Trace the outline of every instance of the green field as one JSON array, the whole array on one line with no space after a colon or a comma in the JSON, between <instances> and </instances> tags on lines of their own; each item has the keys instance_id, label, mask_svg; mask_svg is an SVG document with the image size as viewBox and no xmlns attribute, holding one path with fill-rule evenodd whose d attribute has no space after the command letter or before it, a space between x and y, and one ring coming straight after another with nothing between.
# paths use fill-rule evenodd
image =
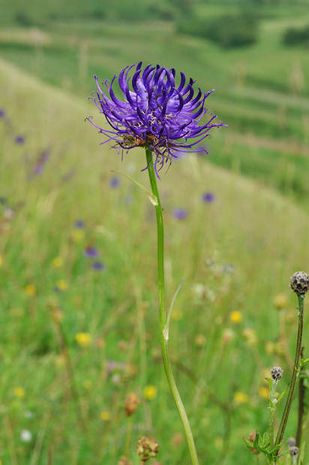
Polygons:
<instances>
[{"instance_id":1,"label":"green field","mask_svg":"<svg viewBox=\"0 0 309 465\"><path fill-rule=\"evenodd\" d=\"M51 20L33 1L34 24L23 26L13 23L17 1L6 7L0 31L0 106L8 115L0 121L0 334L0 465L116 465L123 454L138 465L135 449L137 438L148 433L160 443L159 464L190 464L181 426L167 387L160 358L156 280L156 238L153 207L145 191L134 183L131 177L149 190L143 149L132 151L122 159L102 141L84 117L97 114L87 99L94 90L93 73L109 79L124 65L141 60L183 69L206 88L217 88L208 105L230 126L214 133L208 144L210 154L206 160L192 156L177 161L161 176L160 185L166 225L166 274L169 303L179 283L183 283L172 318L171 351L175 373L190 418L202 464L246 465L257 462L242 440L255 430L266 431L268 423L265 371L278 364L285 370L281 390L287 386L291 370L297 321L296 299L288 287L289 276L298 269L308 270L309 254L308 180L309 72L308 48L284 48L280 40L286 26L309 22L309 12L305 5L287 6L275 13L269 6L262 21L259 41L253 47L226 51L202 39L177 34L173 22L161 21L138 23L74 16L64 8L63 17ZM126 396L134 391L141 401L136 413L127 419L124 409ZM296 403L287 428L286 438L296 434ZM198 5L200 14L217 15L220 7ZM86 247L97 248L100 257L92 259L85 256ZM213 193L216 201L206 204L200 199L205 192ZM185 220L177 220L173 212L179 207L187 212ZM25 144L13 143L16 135L24 135ZM113 177L120 181L115 188L110 184ZM279 299L284 302L280 311L275 308ZM92 268L97 260L104 269ZM303 464L309 461L308 447ZM308 336L308 317L304 335Z\"/></svg>"}]
</instances>

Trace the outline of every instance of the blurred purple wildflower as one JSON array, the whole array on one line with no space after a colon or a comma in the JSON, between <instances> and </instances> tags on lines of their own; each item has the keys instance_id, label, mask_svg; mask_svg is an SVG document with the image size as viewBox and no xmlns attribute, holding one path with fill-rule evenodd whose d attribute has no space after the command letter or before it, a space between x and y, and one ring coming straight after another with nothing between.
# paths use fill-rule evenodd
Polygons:
<instances>
[{"instance_id":1,"label":"blurred purple wildflower","mask_svg":"<svg viewBox=\"0 0 309 465\"><path fill-rule=\"evenodd\" d=\"M210 203L214 201L215 199L215 195L213 193L209 192L205 192L202 196L202 201L208 203Z\"/></svg>"},{"instance_id":2,"label":"blurred purple wildflower","mask_svg":"<svg viewBox=\"0 0 309 465\"><path fill-rule=\"evenodd\" d=\"M120 184L120 179L118 177L114 176L110 179L109 184L111 188L118 188Z\"/></svg>"},{"instance_id":3,"label":"blurred purple wildflower","mask_svg":"<svg viewBox=\"0 0 309 465\"><path fill-rule=\"evenodd\" d=\"M96 271L100 271L104 269L105 269L105 265L102 262L96 261L94 263L93 261L92 268Z\"/></svg>"},{"instance_id":4,"label":"blurred purple wildflower","mask_svg":"<svg viewBox=\"0 0 309 465\"><path fill-rule=\"evenodd\" d=\"M184 73L180 72L179 82L176 84L176 72L174 68L169 69L158 65L154 66L150 65L143 67L141 62L127 67L120 71L119 76L115 75L111 82L104 80L105 90L101 87L98 77L94 77L96 82L97 92L93 100L99 111L103 114L112 129L106 129L95 124L92 118L87 119L108 139L104 143L114 141L116 147L120 147L127 151L136 147L148 147L155 155L155 165L156 171L179 156L184 152L194 152L207 153L206 147L200 145L202 141L210 135L211 129L225 125L216 121L216 115L211 115L203 120L207 112L205 102L207 98L213 91L202 92L200 88L196 90L194 86L195 81L190 77L189 81ZM122 97L118 98L115 93L115 87L119 87Z\"/></svg>"},{"instance_id":5,"label":"blurred purple wildflower","mask_svg":"<svg viewBox=\"0 0 309 465\"><path fill-rule=\"evenodd\" d=\"M173 216L178 220L183 220L187 218L188 214L187 210L186 210L182 208L175 208L173 212Z\"/></svg>"},{"instance_id":6,"label":"blurred purple wildflower","mask_svg":"<svg viewBox=\"0 0 309 465\"><path fill-rule=\"evenodd\" d=\"M31 177L36 176L37 176L43 173L45 166L48 161L50 157L50 149L48 148L44 150L39 154L39 155L34 166L33 165L32 173Z\"/></svg>"},{"instance_id":7,"label":"blurred purple wildflower","mask_svg":"<svg viewBox=\"0 0 309 465\"><path fill-rule=\"evenodd\" d=\"M85 222L81 219L77 219L74 223L74 227L77 229L81 229L85 228Z\"/></svg>"},{"instance_id":8,"label":"blurred purple wildflower","mask_svg":"<svg viewBox=\"0 0 309 465\"><path fill-rule=\"evenodd\" d=\"M19 145L20 145L24 144L25 140L25 137L21 135L17 135L16 137L15 135L15 143Z\"/></svg>"},{"instance_id":9,"label":"blurred purple wildflower","mask_svg":"<svg viewBox=\"0 0 309 465\"><path fill-rule=\"evenodd\" d=\"M0 109L0 119L5 117L6 115L5 110L1 108Z\"/></svg>"},{"instance_id":10,"label":"blurred purple wildflower","mask_svg":"<svg viewBox=\"0 0 309 465\"><path fill-rule=\"evenodd\" d=\"M86 257L90 258L94 258L98 257L99 254L98 251L95 247L91 246L87 246L85 250L85 253Z\"/></svg>"}]
</instances>

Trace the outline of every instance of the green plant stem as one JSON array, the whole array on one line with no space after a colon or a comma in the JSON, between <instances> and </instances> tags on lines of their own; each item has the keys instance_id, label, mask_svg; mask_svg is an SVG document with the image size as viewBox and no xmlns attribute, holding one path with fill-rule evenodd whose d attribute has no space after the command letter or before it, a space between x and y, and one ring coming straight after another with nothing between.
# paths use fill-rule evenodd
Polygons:
<instances>
[{"instance_id":1,"label":"green plant stem","mask_svg":"<svg viewBox=\"0 0 309 465\"><path fill-rule=\"evenodd\" d=\"M147 166L151 188L155 201L155 205L157 229L157 251L158 273L159 304L160 326L160 339L163 363L165 372L170 390L174 400L183 425L185 435L191 458L192 465L199 465L199 462L192 432L188 417L178 390L172 370L171 362L169 357L168 346L168 331L166 331L167 316L165 306L165 286L164 263L164 228L163 215L157 183L153 160L153 156L151 151L147 146L146 151Z\"/></svg>"},{"instance_id":2,"label":"green plant stem","mask_svg":"<svg viewBox=\"0 0 309 465\"><path fill-rule=\"evenodd\" d=\"M304 303L304 295L298 294L298 326L297 339L293 371L286 402L277 434L275 444L275 446L279 446L281 444L286 427L289 415L294 392L296 383L297 375L299 371L300 360L302 348L303 323ZM275 459L275 463L278 458L279 449Z\"/></svg>"},{"instance_id":3,"label":"green plant stem","mask_svg":"<svg viewBox=\"0 0 309 465\"><path fill-rule=\"evenodd\" d=\"M297 447L301 448L302 436L303 423L305 411L305 391L306 389L304 381L304 376L302 376L302 372L301 371L299 377L298 398L298 419L297 424L296 439L296 443ZM302 347L301 352L301 359L303 359L304 353L304 347Z\"/></svg>"}]
</instances>

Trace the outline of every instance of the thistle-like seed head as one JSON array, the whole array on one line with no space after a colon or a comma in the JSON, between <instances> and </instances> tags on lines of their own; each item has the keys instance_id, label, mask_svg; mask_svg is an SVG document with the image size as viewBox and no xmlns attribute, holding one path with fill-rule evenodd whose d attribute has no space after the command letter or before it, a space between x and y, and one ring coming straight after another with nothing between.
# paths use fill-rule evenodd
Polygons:
<instances>
[{"instance_id":1,"label":"thistle-like seed head","mask_svg":"<svg viewBox=\"0 0 309 465\"><path fill-rule=\"evenodd\" d=\"M297 446L293 446L289 448L289 450L291 457L295 457L298 456L299 450L299 448Z\"/></svg>"},{"instance_id":2,"label":"thistle-like seed head","mask_svg":"<svg viewBox=\"0 0 309 465\"><path fill-rule=\"evenodd\" d=\"M290 279L290 286L293 291L299 295L305 295L307 292L309 288L309 276L306 272L300 271L298 271L293 274Z\"/></svg>"},{"instance_id":3,"label":"thistle-like seed head","mask_svg":"<svg viewBox=\"0 0 309 465\"><path fill-rule=\"evenodd\" d=\"M158 454L159 449L159 445L157 441L153 438L144 436L138 440L137 447L137 453L140 458L141 462L145 462L154 457Z\"/></svg>"},{"instance_id":4,"label":"thistle-like seed head","mask_svg":"<svg viewBox=\"0 0 309 465\"><path fill-rule=\"evenodd\" d=\"M281 367L277 366L276 366L271 369L271 376L274 382L275 381L279 381L282 377L283 373L283 369Z\"/></svg>"}]
</instances>

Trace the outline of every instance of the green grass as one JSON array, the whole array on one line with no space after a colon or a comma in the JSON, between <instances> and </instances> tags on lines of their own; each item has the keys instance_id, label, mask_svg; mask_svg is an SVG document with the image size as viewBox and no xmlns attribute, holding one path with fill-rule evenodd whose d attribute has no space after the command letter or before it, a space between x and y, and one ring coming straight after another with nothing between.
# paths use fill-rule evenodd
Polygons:
<instances>
[{"instance_id":1,"label":"green grass","mask_svg":"<svg viewBox=\"0 0 309 465\"><path fill-rule=\"evenodd\" d=\"M152 206L146 194L127 178L127 173L148 188L143 150L132 151L123 161L105 145L99 146L100 136L82 119L94 110L76 96L43 83L4 61L0 61L0 85L5 91L0 100L12 123L11 127L0 121L0 174L1 196L6 196L15 213L10 217L3 207L0 218L1 358L0 412L1 416L0 455L3 464L60 465L79 465L116 464L122 454L127 454L136 465L135 442L144 433L154 435L160 443L159 463L189 463L180 423L169 396L159 357L158 322L155 259L155 227ZM297 206L288 198L289 186L284 197L274 190L196 158L190 157L173 164L160 182L166 222L167 282L169 302L180 281L185 283L176 304L172 326L171 350L177 378L191 419L202 463L246 465L255 459L244 447L243 438L255 429L267 429L267 403L259 395L266 368L279 364L285 369L284 387L289 375L289 359L293 351L296 323L295 298L288 289L288 278L295 270L307 268L309 258L308 235L309 219L304 208ZM275 186L280 178L276 169L283 161L305 176L306 157L300 158L299 166L292 164L292 154L252 147L252 153L245 154L248 142L242 146L234 130L215 133L209 146L213 160L238 172L243 162L250 173L249 157L263 158L267 170L253 176ZM72 363L78 400L73 394L66 369L65 354L58 325L51 317L59 313ZM107 268L101 272L94 272L84 254L86 245L96 245ZM48 146L52 153L41 176L28 178L38 153ZM125 396L132 391L137 393L142 401L130 424L124 413ZM279 292L287 295L286 309L278 314L272 300ZM90 333L91 341L87 348L80 347L74 338L78 332ZM184 222L173 219L173 208L188 208L189 216ZM159 392L152 401L143 400L143 389L153 384ZM83 237L77 237L73 224L78 217L87 222ZM114 171L122 173L120 188L112 190L108 185ZM217 200L212 204L203 204L200 198L204 191L214 192ZM246 403L238 405L233 401L238 390L248 395ZM19 440L22 429L31 431L33 438L28 444ZM249 327L256 336L256 344L250 345L243 333ZM26 135L25 146L15 146L13 138L16 133ZM239 324L232 324L230 313L239 310L243 319ZM286 437L295 434L295 406ZM111 359L121 364L110 374L106 367ZM53 291L62 279L68 286L61 292ZM101 421L100 411L109 411L110 421ZM56 256L64 262L60 268L52 266ZM16 396L16 387L24 389L24 397ZM116 66L117 56L103 66ZM60 70L57 74L54 84L60 84ZM64 177L73 171L73 177L64 181ZM29 284L36 290L29 296ZM52 62L43 54L52 70Z\"/></svg>"}]
</instances>

